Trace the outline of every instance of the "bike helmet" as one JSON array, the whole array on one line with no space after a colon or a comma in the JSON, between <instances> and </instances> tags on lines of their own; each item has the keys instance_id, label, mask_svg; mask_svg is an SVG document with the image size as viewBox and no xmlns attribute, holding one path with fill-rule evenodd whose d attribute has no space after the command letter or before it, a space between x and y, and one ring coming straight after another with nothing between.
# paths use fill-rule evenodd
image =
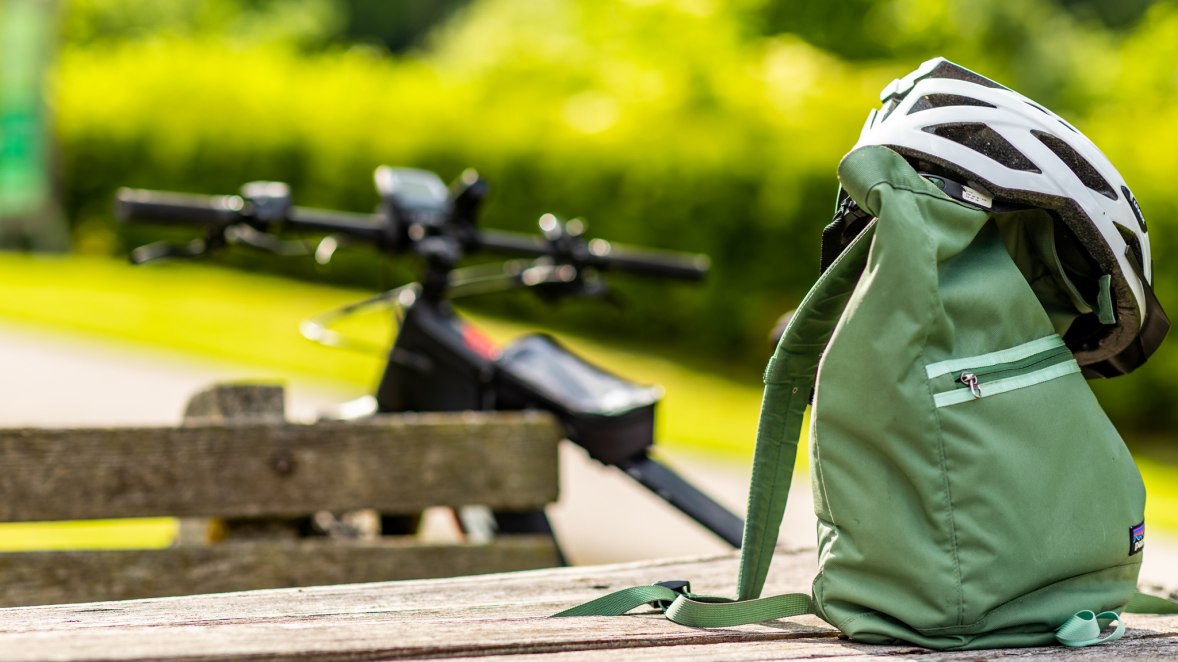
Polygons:
<instances>
[{"instance_id":1,"label":"bike helmet","mask_svg":"<svg viewBox=\"0 0 1178 662\"><path fill-rule=\"evenodd\" d=\"M1153 292L1150 246L1146 223L1135 198L1119 173L1095 145L1068 122L1024 96L943 58L936 58L886 87L881 94L881 107L871 112L856 146L883 145L898 152L950 196L1000 214L1018 210L1044 210L1052 215L1050 238L1054 277L1071 300L1072 315L1061 332L1088 377L1126 374L1143 363L1160 344L1170 325Z\"/></svg>"}]
</instances>

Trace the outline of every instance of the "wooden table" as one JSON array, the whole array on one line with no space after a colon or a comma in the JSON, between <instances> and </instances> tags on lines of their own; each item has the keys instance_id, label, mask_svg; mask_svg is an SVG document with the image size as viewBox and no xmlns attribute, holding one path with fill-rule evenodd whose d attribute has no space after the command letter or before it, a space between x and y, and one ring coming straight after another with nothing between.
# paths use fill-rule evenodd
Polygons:
<instances>
[{"instance_id":1,"label":"wooden table","mask_svg":"<svg viewBox=\"0 0 1178 662\"><path fill-rule=\"evenodd\" d=\"M690 578L696 591L725 594L733 591L738 563L735 554L721 557L540 570L459 578L266 590L170 598L0 609L0 660L199 660L214 659L321 660L485 659L506 655L527 655L528 662L607 660L764 660L882 656L927 660L988 659L1001 655L1029 659L1064 657L1075 659L1178 658L1178 617L1129 615L1129 633L1119 642L1077 651L1060 647L955 653L942 653L909 646L873 646L850 643L813 616L730 629L698 630L676 625L653 613L611 618L548 619L547 615L615 588L667 579ZM772 593L805 590L814 571L814 551L779 552L765 590Z\"/></svg>"}]
</instances>

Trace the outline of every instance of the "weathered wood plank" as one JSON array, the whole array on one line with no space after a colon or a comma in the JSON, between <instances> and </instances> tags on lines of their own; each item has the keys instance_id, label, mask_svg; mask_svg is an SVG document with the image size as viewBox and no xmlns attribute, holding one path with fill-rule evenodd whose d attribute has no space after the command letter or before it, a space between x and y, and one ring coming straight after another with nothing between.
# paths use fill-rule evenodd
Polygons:
<instances>
[{"instance_id":1,"label":"weathered wood plank","mask_svg":"<svg viewBox=\"0 0 1178 662\"><path fill-rule=\"evenodd\" d=\"M317 511L372 508L389 513L415 513L428 506L478 504L507 509L526 509L554 501L557 495L557 441L562 436L557 423L548 414L525 413L397 415L347 423L324 422L312 425L249 423L159 428L65 429L0 429L0 522L171 515L235 517L300 515Z\"/></svg>"},{"instance_id":2,"label":"weathered wood plank","mask_svg":"<svg viewBox=\"0 0 1178 662\"><path fill-rule=\"evenodd\" d=\"M197 392L188 400L182 425L232 424L254 422L285 423L285 389L279 383L216 383ZM270 538L295 538L310 519L308 515L297 518L205 518L179 517L175 543L179 545L205 544L227 537L238 537L245 533L257 538L262 531ZM150 597L148 594L128 597Z\"/></svg>"},{"instance_id":3,"label":"weathered wood plank","mask_svg":"<svg viewBox=\"0 0 1178 662\"><path fill-rule=\"evenodd\" d=\"M184 424L235 422L246 422L252 420L259 420L271 422L283 422L285 415L285 390L280 384L258 383L222 383L213 385L194 394L188 402L184 415Z\"/></svg>"},{"instance_id":4,"label":"weathered wood plank","mask_svg":"<svg viewBox=\"0 0 1178 662\"><path fill-rule=\"evenodd\" d=\"M41 605L262 589L479 574L551 567L558 563L555 544L550 536L502 536L486 544L424 544L413 538L383 538L367 541L315 539L292 541L228 542L216 545L156 550L65 551L0 554L1 606Z\"/></svg>"},{"instance_id":5,"label":"weathered wood plank","mask_svg":"<svg viewBox=\"0 0 1178 662\"><path fill-rule=\"evenodd\" d=\"M655 613L616 618L550 619L546 615L610 589L664 579L687 578L702 592L725 594L733 590L738 563L734 554L719 558L556 569L463 578L276 590L165 599L0 610L0 662L41 659L169 660L260 659L275 660L488 659L508 654L527 654L530 660L649 660L675 658L707 660L751 660L868 657L918 657L930 660L976 660L1000 655L994 652L941 653L905 646L865 646L837 639L837 633L812 617L734 628L699 630L676 626ZM1088 659L1171 658L1178 655L1178 617L1129 616L1128 637L1115 645L1074 651L1057 647L1001 651L1003 657ZM814 551L779 552L765 590L770 593L805 590L814 571Z\"/></svg>"}]
</instances>

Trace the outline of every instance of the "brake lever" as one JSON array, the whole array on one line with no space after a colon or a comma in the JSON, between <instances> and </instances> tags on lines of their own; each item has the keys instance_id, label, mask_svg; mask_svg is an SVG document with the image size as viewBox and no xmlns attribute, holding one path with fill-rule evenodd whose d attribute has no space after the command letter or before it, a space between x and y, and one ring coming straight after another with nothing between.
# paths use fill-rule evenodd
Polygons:
<instances>
[{"instance_id":1,"label":"brake lever","mask_svg":"<svg viewBox=\"0 0 1178 662\"><path fill-rule=\"evenodd\" d=\"M339 235L327 235L318 243L313 253L314 259L317 265L325 267L329 265L338 249L350 244L351 243L346 237Z\"/></svg>"},{"instance_id":2,"label":"brake lever","mask_svg":"<svg viewBox=\"0 0 1178 662\"><path fill-rule=\"evenodd\" d=\"M133 264L140 265L163 259L192 259L202 257L210 252L211 248L207 239L195 239L183 245L179 245L164 241L159 241L137 247L131 251L130 259Z\"/></svg>"},{"instance_id":3,"label":"brake lever","mask_svg":"<svg viewBox=\"0 0 1178 662\"><path fill-rule=\"evenodd\" d=\"M312 253L304 242L280 239L268 233L260 231L246 224L235 224L224 229L225 242L245 245L281 256L304 256Z\"/></svg>"},{"instance_id":4,"label":"brake lever","mask_svg":"<svg viewBox=\"0 0 1178 662\"><path fill-rule=\"evenodd\" d=\"M549 213L541 216L538 222L542 235L549 244L556 262L569 263L580 269L591 255L584 237L585 223L579 219L572 219L564 223L554 215Z\"/></svg>"},{"instance_id":5,"label":"brake lever","mask_svg":"<svg viewBox=\"0 0 1178 662\"><path fill-rule=\"evenodd\" d=\"M596 270L565 263L554 264L542 262L535 263L521 271L518 276L518 282L526 288L534 290L541 299L551 302L570 296L593 298L610 299L610 293L605 281L597 277Z\"/></svg>"},{"instance_id":6,"label":"brake lever","mask_svg":"<svg viewBox=\"0 0 1178 662\"><path fill-rule=\"evenodd\" d=\"M162 259L190 259L202 257L216 250L232 244L243 244L253 248L284 256L303 256L311 252L303 242L283 240L243 223L236 223L226 226L208 227L204 238L194 239L185 244L175 244L165 241L154 242L134 249L130 257L132 263L139 265Z\"/></svg>"}]
</instances>

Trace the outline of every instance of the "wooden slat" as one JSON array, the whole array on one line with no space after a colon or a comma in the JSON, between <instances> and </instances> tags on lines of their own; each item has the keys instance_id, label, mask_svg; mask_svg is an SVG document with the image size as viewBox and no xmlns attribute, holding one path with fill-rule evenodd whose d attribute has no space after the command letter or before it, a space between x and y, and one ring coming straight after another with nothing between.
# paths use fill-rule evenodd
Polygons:
<instances>
[{"instance_id":1,"label":"wooden slat","mask_svg":"<svg viewBox=\"0 0 1178 662\"><path fill-rule=\"evenodd\" d=\"M552 567L559 562L551 536L502 536L487 544L426 545L411 538L384 538L366 541L304 539L299 541L228 542L218 545L157 550L65 551L0 554L0 607L84 602L248 590L478 574Z\"/></svg>"},{"instance_id":2,"label":"wooden slat","mask_svg":"<svg viewBox=\"0 0 1178 662\"><path fill-rule=\"evenodd\" d=\"M195 393L188 401L183 419L183 425L235 424L255 422L256 423L285 423L285 388L279 383L237 382L233 383L216 383ZM177 519L176 545L206 544L227 537L239 537L248 531L255 540L260 534L272 538L296 538L310 519L309 514L296 518L210 518L182 517Z\"/></svg>"},{"instance_id":3,"label":"wooden slat","mask_svg":"<svg viewBox=\"0 0 1178 662\"><path fill-rule=\"evenodd\" d=\"M358 422L307 425L258 423L189 426L176 428L37 429L0 429L0 522L150 516L209 516L232 517L299 515L322 510L373 508L389 513L414 513L427 506L479 504L505 509L525 509L554 501L557 495L557 442L561 435L558 424L547 414L521 413L389 416Z\"/></svg>"},{"instance_id":4,"label":"wooden slat","mask_svg":"<svg viewBox=\"0 0 1178 662\"><path fill-rule=\"evenodd\" d=\"M214 423L231 422L235 423L256 420L271 422L283 422L285 413L285 390L281 384L244 382L245 383L219 383L198 392L191 397L187 405L184 415L184 424Z\"/></svg>"},{"instance_id":5,"label":"wooden slat","mask_svg":"<svg viewBox=\"0 0 1178 662\"><path fill-rule=\"evenodd\" d=\"M0 610L0 662L27 660L215 660L224 659L313 660L502 659L502 655L523 654L536 661L645 660L767 660L880 657L939 661L988 659L999 655L1033 659L1171 659L1178 655L1178 617L1128 615L1129 632L1120 643L1077 651L1056 647L997 652L942 653L905 646L867 646L840 640L832 628L811 617L741 627L703 630L680 627L653 613L617 618L546 619L547 615L608 590L665 579L687 578L700 593L730 594L734 587L738 564L735 554L718 558L557 569L462 578L252 592L167 599ZM769 575L766 594L806 590L815 569L813 549L797 553L779 552Z\"/></svg>"}]
</instances>

